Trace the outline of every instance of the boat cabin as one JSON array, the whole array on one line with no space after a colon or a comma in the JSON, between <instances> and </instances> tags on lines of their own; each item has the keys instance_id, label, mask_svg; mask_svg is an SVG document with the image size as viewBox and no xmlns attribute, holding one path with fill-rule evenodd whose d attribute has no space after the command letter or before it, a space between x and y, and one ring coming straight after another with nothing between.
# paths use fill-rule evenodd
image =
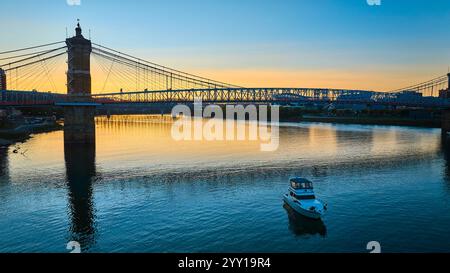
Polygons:
<instances>
[{"instance_id":1,"label":"boat cabin","mask_svg":"<svg viewBox=\"0 0 450 273\"><path fill-rule=\"evenodd\" d=\"M313 190L313 183L310 181L306 179L302 178L293 178L290 180L291 186L294 190Z\"/></svg>"},{"instance_id":2,"label":"boat cabin","mask_svg":"<svg viewBox=\"0 0 450 273\"><path fill-rule=\"evenodd\" d=\"M314 190L312 182L306 179L300 178L292 178L290 181L291 187L289 191L289 195L294 198L298 200L314 200L315 198Z\"/></svg>"}]
</instances>

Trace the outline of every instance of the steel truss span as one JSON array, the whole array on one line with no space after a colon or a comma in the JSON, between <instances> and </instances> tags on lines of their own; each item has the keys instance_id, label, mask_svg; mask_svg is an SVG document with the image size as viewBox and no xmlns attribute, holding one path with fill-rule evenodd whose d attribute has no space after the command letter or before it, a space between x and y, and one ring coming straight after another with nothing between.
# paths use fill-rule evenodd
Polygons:
<instances>
[{"instance_id":1,"label":"steel truss span","mask_svg":"<svg viewBox=\"0 0 450 273\"><path fill-rule=\"evenodd\" d=\"M158 103L165 102L169 103L178 102L192 102L196 99L201 99L207 102L268 102L274 101L302 99L319 100L329 100L333 101L337 99L342 95L347 94L357 94L368 93L368 91L333 90L327 89L284 88L226 88L224 89L198 89L182 90L129 92L123 93L95 94L91 96L97 101L104 101L105 103L124 102L151 103Z\"/></svg>"},{"instance_id":2,"label":"steel truss span","mask_svg":"<svg viewBox=\"0 0 450 273\"><path fill-rule=\"evenodd\" d=\"M116 93L96 94L88 96L84 96L84 101L88 99L97 104L152 103L192 103L196 99L200 99L204 102L209 103L265 103L284 104L296 102L352 104L383 105L436 108L437 107L450 107L450 101L445 99L436 98L410 97L402 98L402 93L389 93L358 90L320 89L308 88L227 88L225 89L201 89L179 90L147 91ZM64 94L22 91L0 91L0 105L16 105L20 106L35 105L52 105L65 102L69 96Z\"/></svg>"},{"instance_id":3,"label":"steel truss span","mask_svg":"<svg viewBox=\"0 0 450 273\"><path fill-rule=\"evenodd\" d=\"M211 89L189 90L163 91L147 91L120 93L98 94L92 95L93 100L99 103L109 104L118 103L191 103L196 99L200 99L204 102L213 103L279 103L302 102L341 103L342 104L377 104L399 106L424 107L445 107L450 105L450 101L437 98L429 98L424 101L422 97L407 99L401 99L402 93L388 93L357 90L321 89L309 88L229 88L225 89Z\"/></svg>"}]
</instances>

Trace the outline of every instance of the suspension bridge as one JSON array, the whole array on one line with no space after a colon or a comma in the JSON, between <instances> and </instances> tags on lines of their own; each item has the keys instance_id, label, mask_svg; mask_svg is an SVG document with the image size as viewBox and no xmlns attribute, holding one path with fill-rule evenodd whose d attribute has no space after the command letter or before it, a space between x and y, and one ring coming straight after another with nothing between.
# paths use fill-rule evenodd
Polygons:
<instances>
[{"instance_id":1,"label":"suspension bridge","mask_svg":"<svg viewBox=\"0 0 450 273\"><path fill-rule=\"evenodd\" d=\"M74 59L75 54L70 54L71 38L64 41L0 52L0 106L27 106L40 105L44 106L61 104L67 102L70 84L76 71L67 70L67 63L84 61L89 66L84 68L87 78L83 80L88 86L89 92L78 92L77 96L85 96L99 104L168 103L186 103L193 102L195 98L201 98L204 102L217 103L265 103L312 102L381 105L436 108L450 106L450 102L444 91L448 90L450 74L437 77L431 80L395 90L384 90L380 91L315 88L250 88L214 80L184 72L148 61L89 41L89 47L84 54L91 54ZM96 79L91 83L90 74ZM78 36L82 38L80 27ZM94 91L90 91L91 84ZM67 79L63 76L67 73Z\"/></svg>"}]
</instances>

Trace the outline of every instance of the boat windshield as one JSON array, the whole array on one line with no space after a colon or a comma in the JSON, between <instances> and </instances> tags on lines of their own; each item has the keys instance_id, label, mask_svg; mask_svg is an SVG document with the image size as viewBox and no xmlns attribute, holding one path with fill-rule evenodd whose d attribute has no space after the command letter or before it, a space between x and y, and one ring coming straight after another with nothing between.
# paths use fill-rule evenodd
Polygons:
<instances>
[{"instance_id":1,"label":"boat windshield","mask_svg":"<svg viewBox=\"0 0 450 273\"><path fill-rule=\"evenodd\" d=\"M315 195L294 195L294 197L298 200L312 200L316 199Z\"/></svg>"},{"instance_id":2,"label":"boat windshield","mask_svg":"<svg viewBox=\"0 0 450 273\"><path fill-rule=\"evenodd\" d=\"M292 188L298 190L313 189L313 185L312 182L299 182L291 181L291 184Z\"/></svg>"},{"instance_id":3,"label":"boat windshield","mask_svg":"<svg viewBox=\"0 0 450 273\"><path fill-rule=\"evenodd\" d=\"M293 197L298 200L312 200L316 199L316 196L313 194L307 194L303 195L299 194L295 194L294 192L290 192L290 196Z\"/></svg>"}]
</instances>

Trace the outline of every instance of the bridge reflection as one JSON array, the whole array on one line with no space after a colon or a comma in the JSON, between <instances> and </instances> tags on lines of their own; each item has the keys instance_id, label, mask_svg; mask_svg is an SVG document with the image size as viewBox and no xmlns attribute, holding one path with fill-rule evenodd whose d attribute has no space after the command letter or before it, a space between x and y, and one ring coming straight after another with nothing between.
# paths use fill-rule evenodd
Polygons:
<instances>
[{"instance_id":1,"label":"bridge reflection","mask_svg":"<svg viewBox=\"0 0 450 273\"><path fill-rule=\"evenodd\" d=\"M9 159L8 157L9 147L7 146L3 147L0 147L0 181L7 180L9 179Z\"/></svg>"},{"instance_id":2,"label":"bridge reflection","mask_svg":"<svg viewBox=\"0 0 450 273\"><path fill-rule=\"evenodd\" d=\"M69 216L71 223L70 231L71 235L70 241L76 241L80 243L83 251L90 249L95 243L95 235L96 231L95 218L95 214L93 198L93 190L92 185L96 175L96 166L95 162L96 154L95 145L74 145L65 144L66 181L67 181L68 197Z\"/></svg>"}]
</instances>

